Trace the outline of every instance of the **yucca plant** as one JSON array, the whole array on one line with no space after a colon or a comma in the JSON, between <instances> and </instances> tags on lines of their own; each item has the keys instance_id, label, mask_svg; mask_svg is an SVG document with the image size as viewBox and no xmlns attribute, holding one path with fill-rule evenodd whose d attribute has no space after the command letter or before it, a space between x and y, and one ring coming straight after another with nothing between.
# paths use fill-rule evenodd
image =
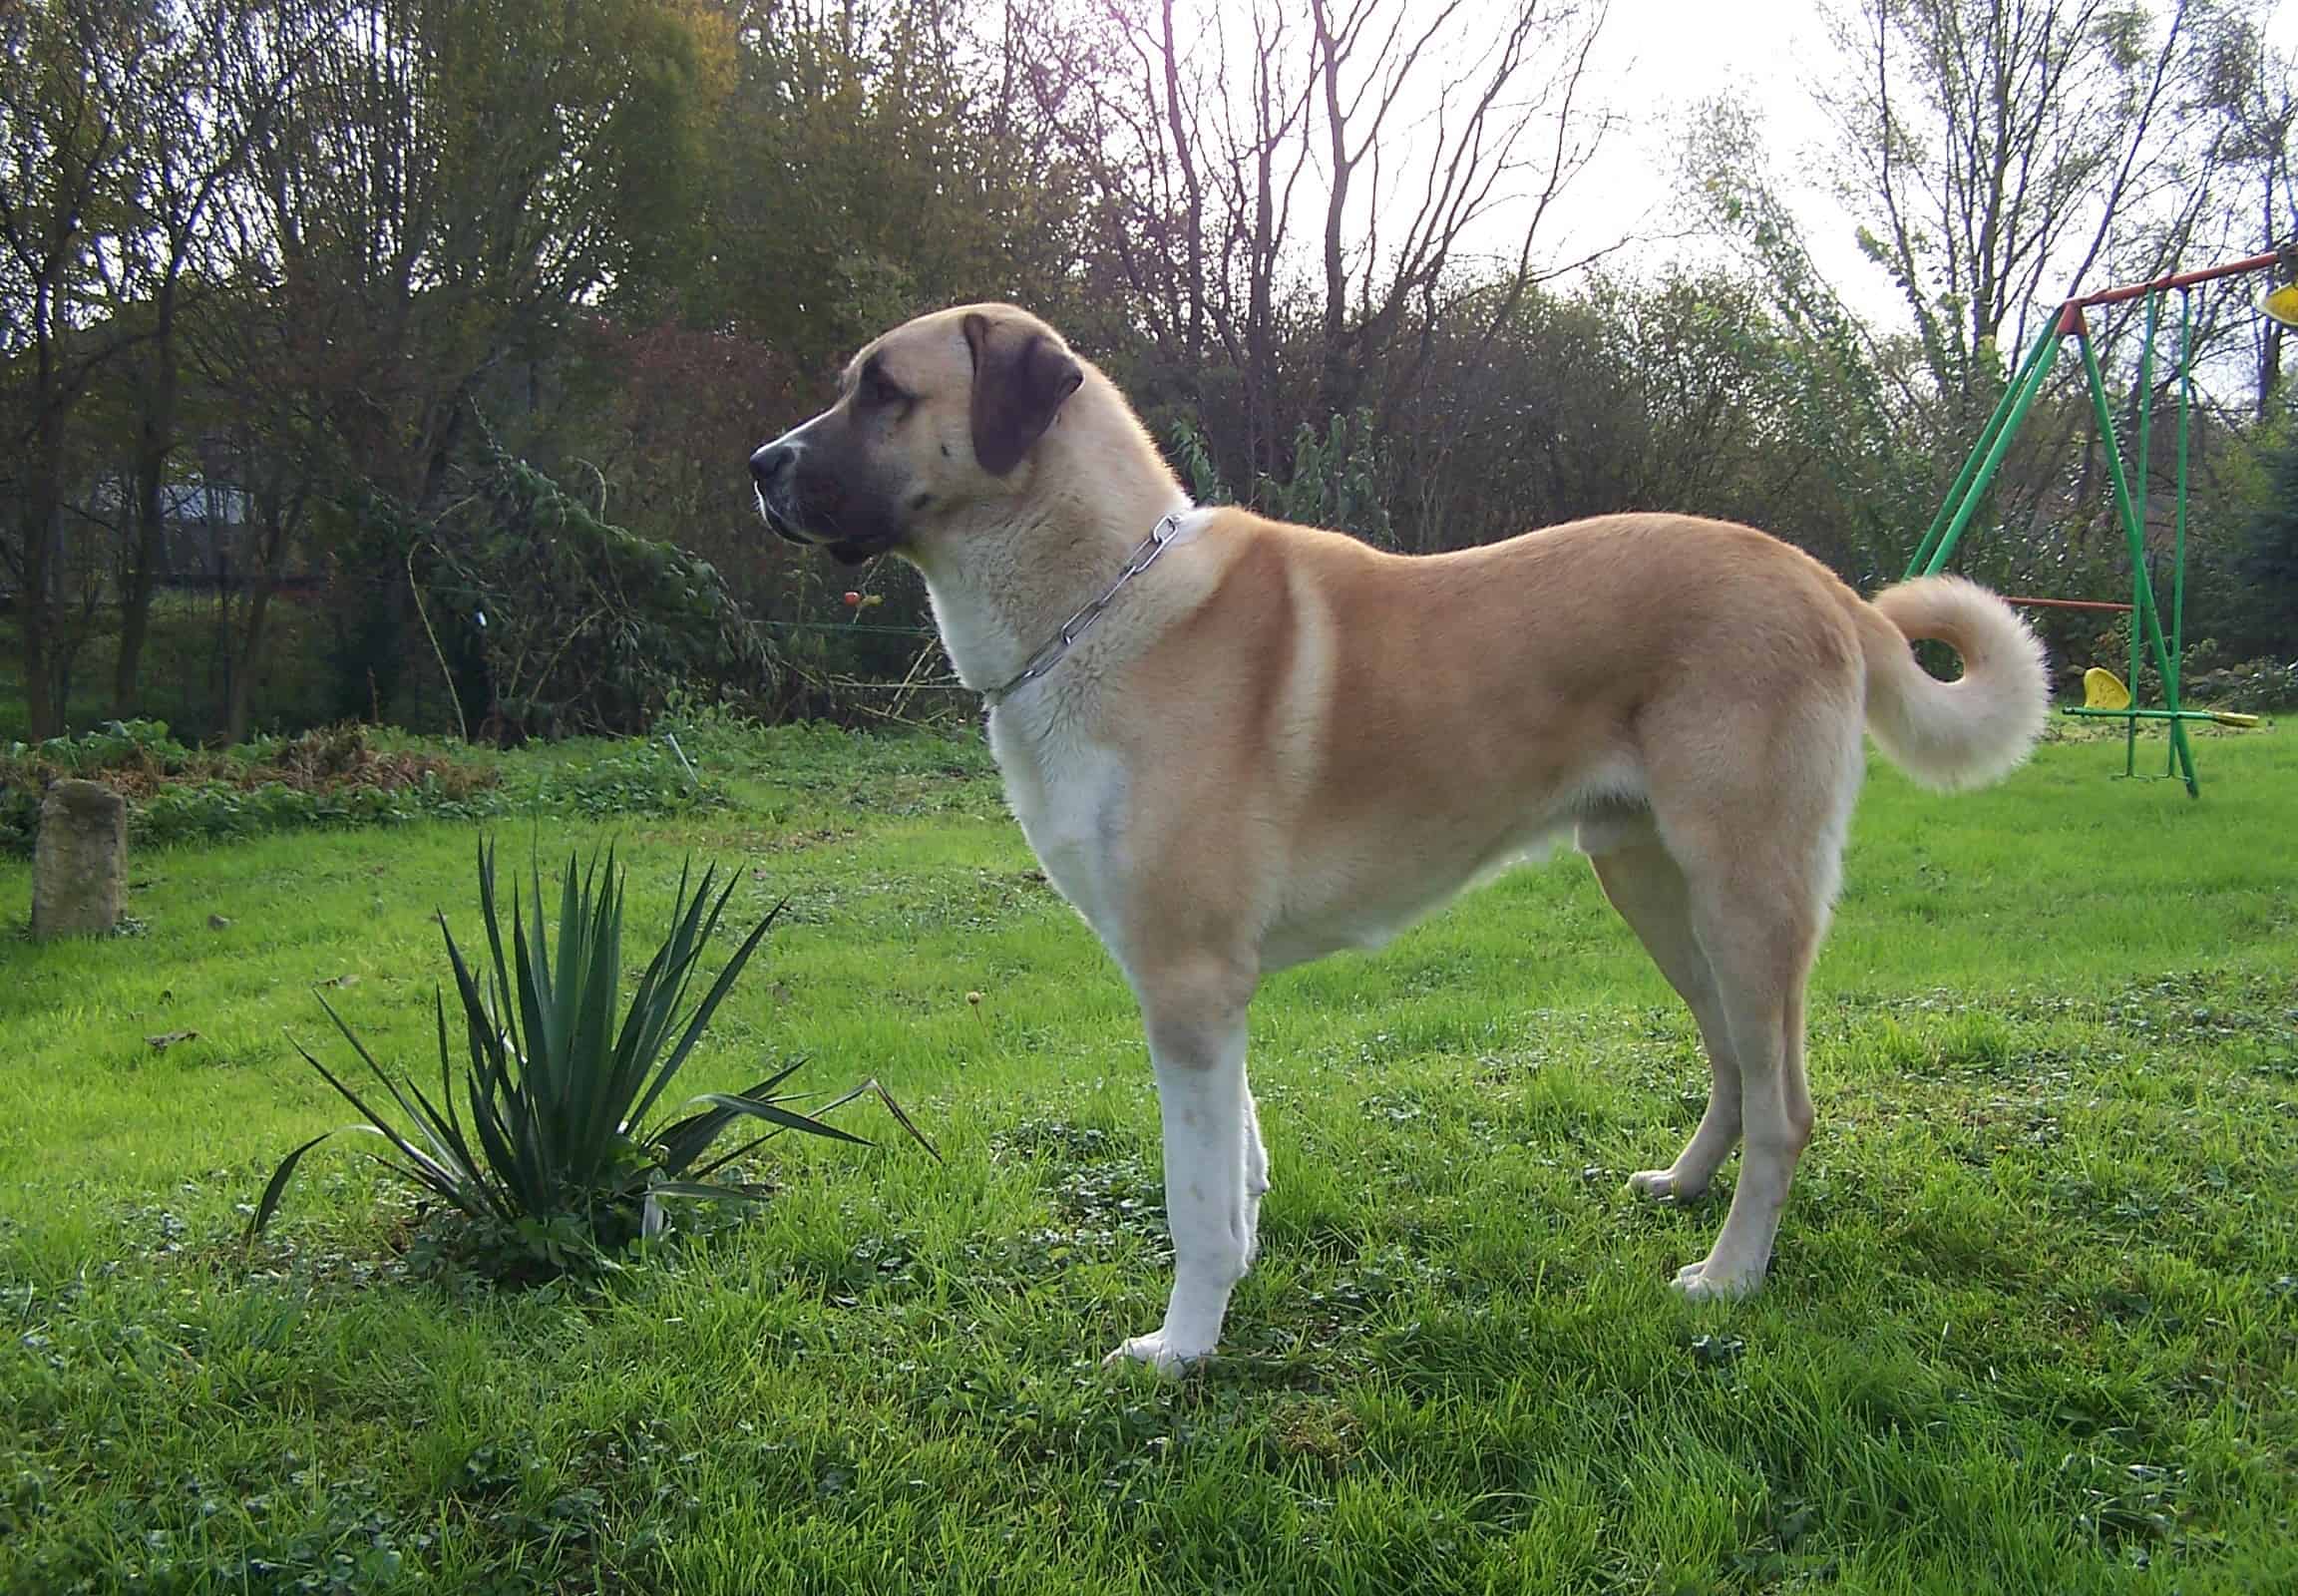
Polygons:
<instances>
[{"instance_id":1,"label":"yucca plant","mask_svg":"<svg viewBox=\"0 0 2298 1596\"><path fill-rule=\"evenodd\" d=\"M735 885L707 869L697 884L681 872L668 935L642 973L626 1006L620 1002L623 878L610 853L581 870L571 855L560 886L556 949L546 934L541 869L530 871L526 907L512 894L508 942L498 904L493 847L480 844L477 877L489 959L475 976L441 914L441 928L459 998L464 1038L459 1061L442 993L435 993L439 1078L436 1098L383 1066L323 995L321 1005L405 1118L404 1126L385 1116L298 1042L300 1055L364 1117L345 1129L380 1137L397 1153L378 1159L386 1168L460 1212L525 1275L595 1271L633 1238L667 1228L666 1198L758 1199L760 1188L710 1178L772 1135L788 1130L866 1146L871 1143L819 1117L860 1096L875 1095L908 1133L933 1154L932 1145L874 1078L805 1113L780 1089L802 1064L788 1064L741 1093L706 1092L679 1101L649 1127L713 1015L780 913L779 905L741 942L697 1002L686 1001ZM303 1156L339 1132L329 1131L291 1150L271 1176L246 1229L249 1242L264 1230ZM713 1152L722 1133L746 1118L769 1128L731 1151Z\"/></svg>"}]
</instances>

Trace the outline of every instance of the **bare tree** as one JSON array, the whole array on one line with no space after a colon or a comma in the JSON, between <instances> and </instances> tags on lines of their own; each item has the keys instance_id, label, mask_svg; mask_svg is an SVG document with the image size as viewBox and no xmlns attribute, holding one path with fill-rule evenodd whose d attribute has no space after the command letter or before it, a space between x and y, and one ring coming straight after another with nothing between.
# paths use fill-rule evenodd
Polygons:
<instances>
[{"instance_id":1,"label":"bare tree","mask_svg":"<svg viewBox=\"0 0 2298 1596\"><path fill-rule=\"evenodd\" d=\"M1062 97L1058 121L1077 158L1095 174L1105 247L1160 358L1173 369L1196 370L1211 353L1243 379L1244 454L1252 473L1270 469L1301 421L1347 411L1376 396L1385 412L1408 404L1439 323L1467 310L1496 330L1553 262L1544 228L1553 201L1593 155L1611 120L1588 102L1585 73L1604 7L1519 0L1494 8L1453 0L1311 0L1306 12L1281 0L1232 7L1190 6L1179 0L1105 0L1087 50L1098 57L1040 77L1040 93ZM1298 381L1284 380L1288 347Z\"/></svg>"},{"instance_id":2,"label":"bare tree","mask_svg":"<svg viewBox=\"0 0 2298 1596\"><path fill-rule=\"evenodd\" d=\"M1487 343L1540 275L1534 259L1551 204L1595 151L1610 119L1586 105L1584 73L1605 16L1603 6L1572 10L1521 1L1502 10L1496 37L1460 28L1461 0L1434 7L1387 7L1382 0L1312 0L1315 76L1323 108L1329 194L1325 216L1322 410L1353 409L1375 362L1412 320L1421 333L1389 376L1383 406L1391 411L1411 395L1436 330L1454 304L1473 297ZM1515 245L1484 257L1481 270L1461 271L1471 239L1486 231ZM1351 193L1362 177L1361 247L1350 250ZM1433 83L1433 104L1414 109L1409 98ZM1503 210L1526 207L1506 233L1497 224ZM1359 56L1375 33L1380 41L1359 68ZM1383 245L1382 220L1395 223Z\"/></svg>"},{"instance_id":3,"label":"bare tree","mask_svg":"<svg viewBox=\"0 0 2298 1596\"><path fill-rule=\"evenodd\" d=\"M2298 174L2293 167L2293 140L2298 137L2298 87L2291 60L2268 45L2259 29L2245 25L2227 38L2220 60L2227 127L2226 160L2229 176L2226 211L2233 226L2229 252L2245 256L2298 245ZM2259 417L2268 415L2281 384L2285 329L2270 318L2245 314L2242 319L2252 335L2253 390ZM2244 282L2240 291L2253 291L2256 284Z\"/></svg>"}]
</instances>

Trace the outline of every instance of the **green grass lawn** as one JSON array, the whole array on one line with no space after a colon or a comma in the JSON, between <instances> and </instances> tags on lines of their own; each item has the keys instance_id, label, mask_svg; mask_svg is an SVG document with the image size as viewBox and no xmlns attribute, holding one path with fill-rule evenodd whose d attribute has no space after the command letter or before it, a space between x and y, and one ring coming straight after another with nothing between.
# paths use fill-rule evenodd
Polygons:
<instances>
[{"instance_id":1,"label":"green grass lawn","mask_svg":"<svg viewBox=\"0 0 2298 1596\"><path fill-rule=\"evenodd\" d=\"M1665 1283L1706 1248L1724 1204L1651 1209L1624 1193L1625 1172L1672 1157L1706 1084L1691 1024L1574 860L1518 872L1368 958L1343 957L1273 980L1255 1008L1253 1072L1275 1168L1259 1268L1237 1294L1222 1359L1178 1384L1097 1360L1160 1316L1166 1267L1150 1074L1126 993L1090 937L1038 879L975 745L775 732L748 743L735 807L698 819L534 833L547 857L613 838L633 870L634 943L649 946L687 851L736 863L746 918L788 895L792 911L723 1012L693 1089L754 1080L761 1059L808 1054L817 1086L878 1074L942 1147L943 1166L891 1135L876 1152L775 1141L759 1166L782 1190L761 1216L656 1256L604 1290L499 1294L407 1277L407 1203L353 1148L315 1153L269 1238L242 1262L236 1232L278 1155L348 1114L287 1044L328 1045L314 983L389 1056L422 1061L440 959L433 909L472 932L473 827L434 823L138 856L132 937L67 947L0 946L0 1591L2274 1591L2298 1584L2298 745L2291 729L2201 740L2204 796L2109 780L2119 749L2058 744L2001 789L1947 800L1877 768L1859 814L1837 926L1811 994L1811 1072L1820 1115L1764 1296L1739 1307L1683 1305ZM29 869L6 861L0 901L22 916ZM505 855L525 852L532 828L502 822Z\"/></svg>"}]
</instances>

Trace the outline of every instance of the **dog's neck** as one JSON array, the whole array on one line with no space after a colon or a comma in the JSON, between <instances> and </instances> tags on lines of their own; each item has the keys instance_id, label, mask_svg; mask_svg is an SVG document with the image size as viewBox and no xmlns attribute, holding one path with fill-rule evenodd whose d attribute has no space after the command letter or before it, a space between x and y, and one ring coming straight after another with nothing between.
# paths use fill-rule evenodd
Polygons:
<instances>
[{"instance_id":1,"label":"dog's neck","mask_svg":"<svg viewBox=\"0 0 2298 1596\"><path fill-rule=\"evenodd\" d=\"M977 691L988 692L1011 680L1080 608L1105 594L1162 517L1188 509L1191 502L1148 440L1134 428L1139 447L1081 458L1077 443L1090 429L1056 425L1037 445L1043 457L1026 466L1037 485L1016 504L999 506L971 527L958 527L915 557L927 583L942 639L961 680Z\"/></svg>"}]
</instances>

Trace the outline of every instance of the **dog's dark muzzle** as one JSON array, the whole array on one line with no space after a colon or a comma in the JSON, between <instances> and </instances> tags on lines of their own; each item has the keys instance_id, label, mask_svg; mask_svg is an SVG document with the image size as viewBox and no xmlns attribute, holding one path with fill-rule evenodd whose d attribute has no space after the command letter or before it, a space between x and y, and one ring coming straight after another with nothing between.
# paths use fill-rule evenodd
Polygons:
<instances>
[{"instance_id":1,"label":"dog's dark muzzle","mask_svg":"<svg viewBox=\"0 0 2298 1596\"><path fill-rule=\"evenodd\" d=\"M788 444L772 443L759 448L749 459L756 497L763 519L776 535L793 544L812 547L813 541L801 533L785 500L794 472L798 451Z\"/></svg>"},{"instance_id":2,"label":"dog's dark muzzle","mask_svg":"<svg viewBox=\"0 0 2298 1596\"><path fill-rule=\"evenodd\" d=\"M789 444L773 443L762 447L751 456L749 462L758 506L769 529L786 542L806 548L820 547L824 541L808 536L800 528L805 519L795 503L798 450Z\"/></svg>"},{"instance_id":3,"label":"dog's dark muzzle","mask_svg":"<svg viewBox=\"0 0 2298 1596\"><path fill-rule=\"evenodd\" d=\"M762 517L771 531L781 539L791 544L807 548L819 547L816 543L799 532L775 507L772 501L762 491L757 495Z\"/></svg>"},{"instance_id":4,"label":"dog's dark muzzle","mask_svg":"<svg viewBox=\"0 0 2298 1596\"><path fill-rule=\"evenodd\" d=\"M749 458L755 492L764 521L777 536L797 546L822 549L842 565L858 565L888 552L900 541L898 529L871 525L888 518L868 515L867 504L851 505L844 485L818 468L811 470L801 463L801 451L791 444L775 443L762 447Z\"/></svg>"}]
</instances>

